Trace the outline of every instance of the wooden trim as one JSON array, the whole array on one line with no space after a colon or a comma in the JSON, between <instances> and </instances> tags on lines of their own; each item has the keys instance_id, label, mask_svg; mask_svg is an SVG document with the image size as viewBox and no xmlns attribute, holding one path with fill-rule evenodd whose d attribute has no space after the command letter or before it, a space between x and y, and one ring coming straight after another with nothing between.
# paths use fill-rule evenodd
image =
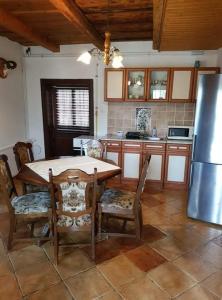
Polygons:
<instances>
[{"instance_id":1,"label":"wooden trim","mask_svg":"<svg viewBox=\"0 0 222 300\"><path fill-rule=\"evenodd\" d=\"M89 21L76 4L75 1L63 0L49 0L52 5L57 8L57 9L74 27L79 29L83 34L88 36L91 40L93 44L101 50L103 51L104 49L104 40L101 36Z\"/></svg>"},{"instance_id":2,"label":"wooden trim","mask_svg":"<svg viewBox=\"0 0 222 300\"><path fill-rule=\"evenodd\" d=\"M161 43L162 33L164 25L165 13L167 4L167 0L153 0L153 49L160 50L161 48Z\"/></svg>"},{"instance_id":3,"label":"wooden trim","mask_svg":"<svg viewBox=\"0 0 222 300\"><path fill-rule=\"evenodd\" d=\"M59 52L59 46L54 43L47 38L40 35L30 28L23 22L12 14L8 12L8 11L1 8L0 9L0 25L10 31L17 34L21 37L31 42L41 46L50 50L53 52Z\"/></svg>"},{"instance_id":4,"label":"wooden trim","mask_svg":"<svg viewBox=\"0 0 222 300\"><path fill-rule=\"evenodd\" d=\"M124 101L127 102L145 102L147 98L147 68L126 68L125 75L125 96ZM144 98L142 99L138 99L134 98L130 99L128 96L128 76L129 72L134 72L132 71L139 72L144 72Z\"/></svg>"},{"instance_id":5,"label":"wooden trim","mask_svg":"<svg viewBox=\"0 0 222 300\"><path fill-rule=\"evenodd\" d=\"M148 74L147 79L148 77L147 88L147 101L150 102L168 102L169 96L170 77L170 68L149 68L148 70ZM151 83L151 72L154 71L166 71L167 73L167 77L166 94L166 99L154 99L150 98L150 93L151 87L150 89Z\"/></svg>"},{"instance_id":6,"label":"wooden trim","mask_svg":"<svg viewBox=\"0 0 222 300\"><path fill-rule=\"evenodd\" d=\"M123 68L116 69L110 68L105 68L104 85L104 99L105 101L116 102L122 102L124 101L125 93L124 94L125 90L125 69ZM108 74L108 72L115 72L113 71L117 72L118 71L122 72L122 83L123 81L122 88L122 97L120 98L108 98L107 93L107 86L108 78L107 80Z\"/></svg>"},{"instance_id":7,"label":"wooden trim","mask_svg":"<svg viewBox=\"0 0 222 300\"><path fill-rule=\"evenodd\" d=\"M169 102L175 102L180 103L191 102L192 100L193 87L194 69L193 67L178 67L174 68L171 68L170 77L169 95ZM175 71L191 71L190 83L189 92L189 98L187 99L172 99L173 88L174 74Z\"/></svg>"},{"instance_id":8,"label":"wooden trim","mask_svg":"<svg viewBox=\"0 0 222 300\"><path fill-rule=\"evenodd\" d=\"M215 74L219 74L220 72L220 68L218 67L202 67L198 68L195 68L194 71L193 87L192 98L192 102L196 102L196 91L197 85L198 71L215 71Z\"/></svg>"}]
</instances>

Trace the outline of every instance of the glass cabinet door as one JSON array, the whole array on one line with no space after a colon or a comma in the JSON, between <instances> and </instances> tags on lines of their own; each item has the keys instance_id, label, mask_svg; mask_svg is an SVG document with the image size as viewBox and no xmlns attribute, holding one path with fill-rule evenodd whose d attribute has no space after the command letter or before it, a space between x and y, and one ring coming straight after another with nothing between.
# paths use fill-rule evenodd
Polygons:
<instances>
[{"instance_id":1,"label":"glass cabinet door","mask_svg":"<svg viewBox=\"0 0 222 300\"><path fill-rule=\"evenodd\" d=\"M149 74L149 85L148 90L149 88L148 100L152 101L159 100L166 101L168 98L168 90L169 74L169 70L158 70L150 69Z\"/></svg>"},{"instance_id":2,"label":"glass cabinet door","mask_svg":"<svg viewBox=\"0 0 222 300\"><path fill-rule=\"evenodd\" d=\"M145 69L134 69L132 70L128 69L127 72L127 78L126 85L127 83L126 92L126 100L128 101L132 100L133 101L145 101L146 97L146 82L145 84L146 78L146 73Z\"/></svg>"}]
</instances>

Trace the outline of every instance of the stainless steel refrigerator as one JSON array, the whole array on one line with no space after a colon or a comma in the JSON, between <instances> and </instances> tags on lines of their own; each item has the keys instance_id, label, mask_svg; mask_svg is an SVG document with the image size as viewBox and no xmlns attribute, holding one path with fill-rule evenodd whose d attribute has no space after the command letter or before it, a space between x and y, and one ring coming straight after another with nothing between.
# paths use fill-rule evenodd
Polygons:
<instances>
[{"instance_id":1,"label":"stainless steel refrigerator","mask_svg":"<svg viewBox=\"0 0 222 300\"><path fill-rule=\"evenodd\" d=\"M200 75L198 90L196 112L194 130L193 150L192 155L189 192L188 209L188 217L222 225L222 74L212 75Z\"/></svg>"}]
</instances>

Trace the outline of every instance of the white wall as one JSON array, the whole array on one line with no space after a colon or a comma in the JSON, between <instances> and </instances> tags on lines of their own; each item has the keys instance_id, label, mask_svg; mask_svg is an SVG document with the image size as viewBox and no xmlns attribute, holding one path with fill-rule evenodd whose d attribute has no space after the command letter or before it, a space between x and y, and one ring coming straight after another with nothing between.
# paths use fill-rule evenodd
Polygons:
<instances>
[{"instance_id":1,"label":"white wall","mask_svg":"<svg viewBox=\"0 0 222 300\"><path fill-rule=\"evenodd\" d=\"M62 46L59 54L54 54L40 47L31 47L31 57L24 57L24 64L26 72L27 118L28 137L34 141L34 151L37 158L44 158L44 145L41 101L40 78L46 78L81 79L88 78L94 80L94 98L95 108L98 107L97 134L102 135L107 134L107 110L108 104L104 102L104 64L100 61L97 66L97 62L96 58L91 65L87 66L75 61L81 52L91 49L94 45L73 45L71 46ZM196 59L201 61L201 66L217 66L217 51L210 51L200 52L195 54L190 51L182 52L161 52L153 51L151 42L122 42L113 44L121 50L124 57L124 67L141 67L168 66L193 66Z\"/></svg>"},{"instance_id":2,"label":"white wall","mask_svg":"<svg viewBox=\"0 0 222 300\"><path fill-rule=\"evenodd\" d=\"M5 153L9 158L9 162L12 169L12 173L15 174L17 170L15 164L14 155L12 151L12 147L17 141L25 139L25 108L23 90L23 82L22 59L22 47L17 43L10 41L6 38L0 36L0 57L1 57L7 60L14 60L17 64L17 69L9 71L8 77L4 79L0 78L0 154Z\"/></svg>"},{"instance_id":3,"label":"white wall","mask_svg":"<svg viewBox=\"0 0 222 300\"><path fill-rule=\"evenodd\" d=\"M222 48L218 49L218 65L221 69L222 71Z\"/></svg>"}]
</instances>

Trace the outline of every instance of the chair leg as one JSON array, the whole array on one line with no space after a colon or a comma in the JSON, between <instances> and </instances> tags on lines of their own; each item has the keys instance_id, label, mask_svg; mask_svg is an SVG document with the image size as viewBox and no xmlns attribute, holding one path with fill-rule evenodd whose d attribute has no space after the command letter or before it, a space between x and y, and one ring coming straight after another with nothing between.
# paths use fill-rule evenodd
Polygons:
<instances>
[{"instance_id":1,"label":"chair leg","mask_svg":"<svg viewBox=\"0 0 222 300\"><path fill-rule=\"evenodd\" d=\"M136 232L136 237L139 241L141 238L141 226L139 213L137 210L135 217Z\"/></svg>"},{"instance_id":2,"label":"chair leg","mask_svg":"<svg viewBox=\"0 0 222 300\"><path fill-rule=\"evenodd\" d=\"M125 231L127 222L127 220L123 220L122 231Z\"/></svg>"},{"instance_id":3,"label":"chair leg","mask_svg":"<svg viewBox=\"0 0 222 300\"><path fill-rule=\"evenodd\" d=\"M56 265L58 264L59 248L59 235L55 227L54 229L54 257Z\"/></svg>"},{"instance_id":4,"label":"chair leg","mask_svg":"<svg viewBox=\"0 0 222 300\"><path fill-rule=\"evenodd\" d=\"M140 205L139 216L140 228L141 234L142 236L143 226L143 217L142 212L142 208Z\"/></svg>"},{"instance_id":5,"label":"chair leg","mask_svg":"<svg viewBox=\"0 0 222 300\"><path fill-rule=\"evenodd\" d=\"M10 225L8 238L7 249L10 250L12 248L13 234L15 232L16 222L14 218L11 218L10 221Z\"/></svg>"},{"instance_id":6,"label":"chair leg","mask_svg":"<svg viewBox=\"0 0 222 300\"><path fill-rule=\"evenodd\" d=\"M33 237L34 235L34 227L35 225L33 221L31 224L30 233L30 237Z\"/></svg>"},{"instance_id":7,"label":"chair leg","mask_svg":"<svg viewBox=\"0 0 222 300\"><path fill-rule=\"evenodd\" d=\"M95 216L92 217L91 232L91 240L92 254L91 253L92 260L95 260Z\"/></svg>"},{"instance_id":8,"label":"chair leg","mask_svg":"<svg viewBox=\"0 0 222 300\"><path fill-rule=\"evenodd\" d=\"M101 235L102 227L101 229L102 225L102 210L100 202L98 205L98 235L99 239L101 239Z\"/></svg>"}]
</instances>

